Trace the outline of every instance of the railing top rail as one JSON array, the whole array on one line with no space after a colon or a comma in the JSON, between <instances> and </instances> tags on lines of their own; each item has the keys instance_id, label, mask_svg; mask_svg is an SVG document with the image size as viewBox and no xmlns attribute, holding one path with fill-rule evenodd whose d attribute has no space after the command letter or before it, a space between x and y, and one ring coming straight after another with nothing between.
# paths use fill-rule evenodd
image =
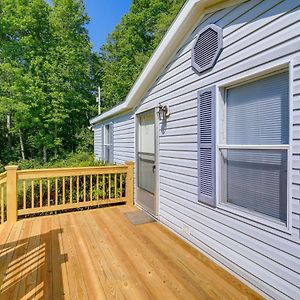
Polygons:
<instances>
[{"instance_id":1,"label":"railing top rail","mask_svg":"<svg viewBox=\"0 0 300 300\"><path fill-rule=\"evenodd\" d=\"M89 175L104 174L115 173L119 173L126 172L128 167L127 165L115 165L111 166L107 166L87 167L63 168L38 169L21 170L17 171L18 177L20 179L28 179L33 178L31 179L42 177L40 178L45 178L65 176L72 176Z\"/></svg>"},{"instance_id":2,"label":"railing top rail","mask_svg":"<svg viewBox=\"0 0 300 300\"><path fill-rule=\"evenodd\" d=\"M5 183L7 180L7 172L4 172L0 174L0 184Z\"/></svg>"},{"instance_id":3,"label":"railing top rail","mask_svg":"<svg viewBox=\"0 0 300 300\"><path fill-rule=\"evenodd\" d=\"M109 165L105 166L100 166L82 167L76 167L58 168L39 169L33 169L19 170L16 172L21 173L42 172L49 171L49 172L66 171L85 170L96 170L101 169L99 170L112 169L117 169L122 168L126 169L127 167L127 165Z\"/></svg>"},{"instance_id":4,"label":"railing top rail","mask_svg":"<svg viewBox=\"0 0 300 300\"><path fill-rule=\"evenodd\" d=\"M6 171L2 173L0 173L0 179L1 179L7 176L7 172Z\"/></svg>"}]
</instances>

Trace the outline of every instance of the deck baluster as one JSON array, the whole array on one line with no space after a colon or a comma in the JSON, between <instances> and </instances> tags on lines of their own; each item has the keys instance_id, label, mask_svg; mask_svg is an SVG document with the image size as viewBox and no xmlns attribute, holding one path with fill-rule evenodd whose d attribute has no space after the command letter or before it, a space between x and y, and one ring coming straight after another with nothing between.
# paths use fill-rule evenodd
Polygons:
<instances>
[{"instance_id":1,"label":"deck baluster","mask_svg":"<svg viewBox=\"0 0 300 300\"><path fill-rule=\"evenodd\" d=\"M71 175L69 181L70 179L70 203L73 203L73 178Z\"/></svg>"},{"instance_id":2,"label":"deck baluster","mask_svg":"<svg viewBox=\"0 0 300 300\"><path fill-rule=\"evenodd\" d=\"M31 208L34 208L35 207L34 204L35 191L34 186L34 180L31 180Z\"/></svg>"},{"instance_id":3,"label":"deck baluster","mask_svg":"<svg viewBox=\"0 0 300 300\"><path fill-rule=\"evenodd\" d=\"M90 175L90 200L92 203L93 199L93 175Z\"/></svg>"},{"instance_id":4,"label":"deck baluster","mask_svg":"<svg viewBox=\"0 0 300 300\"><path fill-rule=\"evenodd\" d=\"M80 201L79 196L79 176L77 176L76 181L76 199L77 203L79 203L79 199Z\"/></svg>"},{"instance_id":5,"label":"deck baluster","mask_svg":"<svg viewBox=\"0 0 300 300\"><path fill-rule=\"evenodd\" d=\"M4 199L4 184L1 184L0 187L1 191L0 198L1 202L0 200L1 210L1 220L0 224L2 224L4 221L4 204L5 206Z\"/></svg>"},{"instance_id":6,"label":"deck baluster","mask_svg":"<svg viewBox=\"0 0 300 300\"><path fill-rule=\"evenodd\" d=\"M55 180L55 204L57 207L58 203L58 177L56 177Z\"/></svg>"},{"instance_id":7,"label":"deck baluster","mask_svg":"<svg viewBox=\"0 0 300 300\"><path fill-rule=\"evenodd\" d=\"M63 180L62 194L63 202L63 206L66 202L66 199L65 194L66 196L65 189L65 177L64 175Z\"/></svg>"},{"instance_id":8,"label":"deck baluster","mask_svg":"<svg viewBox=\"0 0 300 300\"><path fill-rule=\"evenodd\" d=\"M86 202L86 175L84 175L83 180L84 195L84 202Z\"/></svg>"},{"instance_id":9,"label":"deck baluster","mask_svg":"<svg viewBox=\"0 0 300 300\"><path fill-rule=\"evenodd\" d=\"M43 188L42 184L43 184L42 178L40 178L39 185L39 189L40 187L39 192L40 196L39 194L40 198L40 207L44 206L43 205L42 201L43 199Z\"/></svg>"},{"instance_id":10,"label":"deck baluster","mask_svg":"<svg viewBox=\"0 0 300 300\"><path fill-rule=\"evenodd\" d=\"M26 209L26 200L27 196L26 195L27 191L26 184L26 180L23 180L22 184L23 186L23 209Z\"/></svg>"}]
</instances>

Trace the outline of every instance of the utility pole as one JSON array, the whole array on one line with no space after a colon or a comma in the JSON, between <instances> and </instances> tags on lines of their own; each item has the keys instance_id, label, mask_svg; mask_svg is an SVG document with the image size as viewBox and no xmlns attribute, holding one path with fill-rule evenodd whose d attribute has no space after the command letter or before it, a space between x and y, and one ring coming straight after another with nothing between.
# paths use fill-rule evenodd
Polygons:
<instances>
[{"instance_id":1,"label":"utility pole","mask_svg":"<svg viewBox=\"0 0 300 300\"><path fill-rule=\"evenodd\" d=\"M97 104L98 102L98 113L100 116L101 112L101 94L100 85L98 88L98 97L96 99Z\"/></svg>"}]
</instances>

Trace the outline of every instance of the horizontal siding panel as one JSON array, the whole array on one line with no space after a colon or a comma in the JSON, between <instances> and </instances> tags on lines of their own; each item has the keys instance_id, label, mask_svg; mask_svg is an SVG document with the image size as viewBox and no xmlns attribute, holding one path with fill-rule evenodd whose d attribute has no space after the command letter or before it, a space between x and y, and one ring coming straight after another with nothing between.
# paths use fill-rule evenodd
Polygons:
<instances>
[{"instance_id":1,"label":"horizontal siding panel","mask_svg":"<svg viewBox=\"0 0 300 300\"><path fill-rule=\"evenodd\" d=\"M192 185L197 186L198 182L197 174L196 176L194 176L183 174L175 174L171 172L165 171L162 169L160 169L160 177L163 178L172 179L173 181L174 177L175 177L177 181L188 184Z\"/></svg>"},{"instance_id":2,"label":"horizontal siding panel","mask_svg":"<svg viewBox=\"0 0 300 300\"><path fill-rule=\"evenodd\" d=\"M179 189L175 186L171 185L168 183L166 183L160 182L160 191L163 192L170 193L177 196L179 199L179 203L184 203L185 200L183 199L190 199L188 200L192 202L196 202L198 201L198 197L197 193L190 193L190 192L185 190Z\"/></svg>"},{"instance_id":3,"label":"horizontal siding panel","mask_svg":"<svg viewBox=\"0 0 300 300\"><path fill-rule=\"evenodd\" d=\"M292 226L295 228L300 229L300 215L296 214L293 214L292 219Z\"/></svg>"},{"instance_id":4,"label":"horizontal siding panel","mask_svg":"<svg viewBox=\"0 0 300 300\"><path fill-rule=\"evenodd\" d=\"M214 248L209 245L204 243L203 240L199 239L192 235L186 236L182 233L182 229L178 225L178 220L166 212L160 217L161 222L172 230L181 237L185 237L189 242L206 255L217 263L221 265L231 271L235 276L240 277L249 282L249 273L234 262L226 258L226 256L221 254L214 250ZM282 295L279 291L275 290L264 282L262 282L258 279L254 277L251 282L252 286L261 291L265 297L270 297L271 294L273 299L282 299Z\"/></svg>"},{"instance_id":5,"label":"horizontal siding panel","mask_svg":"<svg viewBox=\"0 0 300 300\"><path fill-rule=\"evenodd\" d=\"M243 27L239 34L243 37L243 41L237 45L236 44L232 45L233 50L229 47L232 42L228 41L227 43L226 28L224 31L224 47L218 62L218 64L230 56L237 53L243 49L247 51L250 46L255 47L259 41L264 42L267 36L271 37L276 35L275 31L283 30L283 29L298 20L299 22L299 16L296 14L278 20L278 16L274 17L277 22L270 24L262 29L258 30L257 29L257 22L253 23L249 25ZM169 77L173 79L173 82L177 82L176 77L179 73L181 78L194 74L194 71L190 67L190 53L186 53L186 62L185 64L186 68L182 68L182 70L175 75L174 73ZM293 8L298 6L292 1L287 1L285 4L279 7L279 11L286 7ZM256 30L252 31L255 34L247 36L246 33L244 36L244 30L249 26L252 28L251 25L255 26ZM158 88L160 90L171 84L164 82L164 85L158 84L156 86L151 92L151 95L155 93ZM266 1L262 2L268 6L274 6L274 1L273 3ZM264 47L268 47L269 43L267 41ZM168 78L168 74L165 74L164 78ZM182 71L186 71L186 73L182 75ZM245 53L241 56L246 58ZM220 65L220 69L224 68ZM274 11L278 11L278 8ZM280 40L280 37L277 38ZM236 34L232 35L235 36ZM289 30L289 28L286 29Z\"/></svg>"},{"instance_id":6,"label":"horizontal siding panel","mask_svg":"<svg viewBox=\"0 0 300 300\"><path fill-rule=\"evenodd\" d=\"M294 107L295 109L299 109L300 107L300 105L295 105L295 102L300 100L300 80L294 80L293 90L294 96L295 94L294 101ZM299 68L300 70L300 67Z\"/></svg>"},{"instance_id":7,"label":"horizontal siding panel","mask_svg":"<svg viewBox=\"0 0 300 300\"><path fill-rule=\"evenodd\" d=\"M121 135L123 136L125 134L133 134L134 132L134 128L130 128L126 129L127 128L120 130L118 130L114 131L114 136L121 136Z\"/></svg>"},{"instance_id":8,"label":"horizontal siding panel","mask_svg":"<svg viewBox=\"0 0 300 300\"><path fill-rule=\"evenodd\" d=\"M186 52L190 51L199 31L206 26L215 22L221 19L233 8L229 7L215 12L211 14L204 18L200 24L194 29L192 33L186 40L178 51L176 56L171 61L169 65L170 66L172 66L168 69L170 70L176 66L176 62L181 60L180 59Z\"/></svg>"},{"instance_id":9,"label":"horizontal siding panel","mask_svg":"<svg viewBox=\"0 0 300 300\"><path fill-rule=\"evenodd\" d=\"M197 143L197 135L195 134L190 134L188 135L183 135L185 136L180 135L172 136L167 135L163 136L160 137L160 144L180 143ZM299 161L300 163L300 158Z\"/></svg>"},{"instance_id":10,"label":"horizontal siding panel","mask_svg":"<svg viewBox=\"0 0 300 300\"><path fill-rule=\"evenodd\" d=\"M283 265L299 273L299 263L300 265L299 257L300 253L297 253L297 245L292 246L292 242L286 241L285 247L279 247L278 239L276 239L271 234L262 231L258 234L254 227L244 223L240 223L236 220L233 220L222 214L220 209L216 210L212 213L210 208L201 205L195 201L190 201L183 197L177 195L177 189L175 188L169 192L169 188L165 187L167 191L163 190L162 193L163 198L167 198L172 203L181 207L180 211L190 211L193 215L197 214L195 218L204 224L208 224L212 228L219 229L221 233L224 229L224 233L250 248L260 253L265 253L265 256L271 256L275 262L278 255L279 262ZM293 250L297 256L293 256L291 251Z\"/></svg>"},{"instance_id":11,"label":"horizontal siding panel","mask_svg":"<svg viewBox=\"0 0 300 300\"><path fill-rule=\"evenodd\" d=\"M181 127L185 127L193 125L197 125L197 117L190 117L188 118L179 120L169 121L166 127L166 132L168 132L168 129Z\"/></svg>"},{"instance_id":12,"label":"horizontal siding panel","mask_svg":"<svg viewBox=\"0 0 300 300\"><path fill-rule=\"evenodd\" d=\"M247 13L249 11L258 5L261 1L260 0L257 0L253 1L248 1L245 3L241 5L233 6L225 16L225 17L215 21L216 24L222 28L223 28L230 25L234 20L238 20L238 16L240 16ZM236 23L239 24L242 26L242 23Z\"/></svg>"},{"instance_id":13,"label":"horizontal siding panel","mask_svg":"<svg viewBox=\"0 0 300 300\"><path fill-rule=\"evenodd\" d=\"M300 264L298 260L291 258L287 261L286 256L281 252L263 243L259 243L256 239L244 236L240 239L236 230L222 226L221 224L195 212L188 209L183 206L168 199L168 195L163 194L163 204L171 208L172 210L180 212L182 219L186 219L185 223L188 224L190 219L194 221L193 223L199 231L204 232L209 236L232 250L247 256L252 262L257 262L267 272L280 273L280 276L283 280L290 281L296 288L299 284L299 270ZM261 253L268 253L267 257L261 254Z\"/></svg>"},{"instance_id":14,"label":"horizontal siding panel","mask_svg":"<svg viewBox=\"0 0 300 300\"><path fill-rule=\"evenodd\" d=\"M162 134L161 134L160 138L167 137L178 136L189 135L193 135L197 134L197 125L195 124L191 125L188 125L184 127L180 127L174 126L173 128L169 128L168 124L167 127L166 131Z\"/></svg>"},{"instance_id":15,"label":"horizontal siding panel","mask_svg":"<svg viewBox=\"0 0 300 300\"><path fill-rule=\"evenodd\" d=\"M280 0L274 5L275 2L269 1L264 2L269 6L273 6L273 9L267 11L260 16L261 20L259 22L261 27L257 28L257 22L249 23L240 30L229 36L226 27L224 31L225 38L224 43L224 47L225 47L236 52L253 44L254 41L258 41L267 36L269 36L289 26L297 21L297 14L291 14L286 11L289 10L293 10L300 5L293 0L289 0L285 1ZM225 56L221 59L225 59L229 56Z\"/></svg>"},{"instance_id":16,"label":"horizontal siding panel","mask_svg":"<svg viewBox=\"0 0 300 300\"><path fill-rule=\"evenodd\" d=\"M194 168L190 168L186 166L181 166L171 165L160 163L160 170L166 171L171 173L184 174L182 175L189 174L186 176L197 177L198 177L198 170Z\"/></svg>"},{"instance_id":17,"label":"horizontal siding panel","mask_svg":"<svg viewBox=\"0 0 300 300\"><path fill-rule=\"evenodd\" d=\"M296 198L292 199L292 210L294 214L296 214L300 215L300 199L294 199Z\"/></svg>"},{"instance_id":18,"label":"horizontal siding panel","mask_svg":"<svg viewBox=\"0 0 300 300\"><path fill-rule=\"evenodd\" d=\"M190 151L197 152L198 146L198 144L196 143L171 143L165 144L161 143L160 146L160 150L166 150L177 149L172 151Z\"/></svg>"},{"instance_id":19,"label":"horizontal siding panel","mask_svg":"<svg viewBox=\"0 0 300 300\"><path fill-rule=\"evenodd\" d=\"M299 294L300 290L291 284L287 281L278 277L269 271L263 268L249 259L245 259L245 257L240 253L227 247L224 243L224 238L220 234L217 239L213 238L208 235L206 231L208 229L201 231L198 223L191 218L184 218L180 212L176 211L170 207L165 207L162 203L162 215L166 212L169 214L173 215L174 219L178 221L183 221L182 219L187 222L187 224L191 226L191 234L203 243L211 245L212 248L220 254L224 255L230 260L236 262L239 267L245 269L249 270L250 274L257 278L263 278L266 283L270 286L281 291L278 287L279 285L288 294L295 299Z\"/></svg>"},{"instance_id":20,"label":"horizontal siding panel","mask_svg":"<svg viewBox=\"0 0 300 300\"><path fill-rule=\"evenodd\" d=\"M300 27L299 23L292 25L292 28L288 28L277 34L266 39L259 43L245 49L234 55L229 60L220 61L216 64L212 72L210 72L206 75L200 76L192 71L192 69L188 70L189 74L179 74L172 79L174 83L164 87L158 86L156 91L151 94L147 99L147 101L151 101L157 98L162 97L171 93L175 90L192 83L199 83L203 87L208 84L207 82L213 83L225 78L230 74L235 74L239 73L243 70L247 70L253 68L253 67L270 61L277 58L279 53L283 56L300 50L298 46L300 39L295 37L299 37ZM254 55L255 51L259 47L261 54ZM221 55L226 55L226 51L224 49L223 51Z\"/></svg>"},{"instance_id":21,"label":"horizontal siding panel","mask_svg":"<svg viewBox=\"0 0 300 300\"><path fill-rule=\"evenodd\" d=\"M185 160L197 160L197 152L193 152L177 151L168 150L170 151L162 150L160 150L160 156L162 157L173 158L177 158Z\"/></svg>"},{"instance_id":22,"label":"horizontal siding panel","mask_svg":"<svg viewBox=\"0 0 300 300\"><path fill-rule=\"evenodd\" d=\"M101 160L102 158L102 125L100 126L96 126L94 129L94 151L95 159L97 160Z\"/></svg>"},{"instance_id":23,"label":"horizontal siding panel","mask_svg":"<svg viewBox=\"0 0 300 300\"><path fill-rule=\"evenodd\" d=\"M167 164L165 165L170 165L182 167L186 167L194 169L197 169L197 162L194 160L183 160L180 158L178 158L164 157L160 155L159 161L160 165Z\"/></svg>"},{"instance_id":24,"label":"horizontal siding panel","mask_svg":"<svg viewBox=\"0 0 300 300\"><path fill-rule=\"evenodd\" d=\"M298 67L294 69L293 76L295 80L299 80L300 78L300 68Z\"/></svg>"},{"instance_id":25,"label":"horizontal siding panel","mask_svg":"<svg viewBox=\"0 0 300 300\"><path fill-rule=\"evenodd\" d=\"M134 148L134 144L133 143L119 142L115 141L114 146L115 149L123 148L126 149L128 148L132 150L130 151L134 151L132 149Z\"/></svg>"},{"instance_id":26,"label":"horizontal siding panel","mask_svg":"<svg viewBox=\"0 0 300 300\"><path fill-rule=\"evenodd\" d=\"M190 97L185 97L185 94L184 97L181 97L173 99L173 101L169 101L168 104L170 106L170 110L172 114L190 109L194 109L197 108L197 97L191 95Z\"/></svg>"},{"instance_id":27,"label":"horizontal siding panel","mask_svg":"<svg viewBox=\"0 0 300 300\"><path fill-rule=\"evenodd\" d=\"M177 120L184 119L192 117L197 117L198 108L192 108L191 109L187 109L183 111L181 111L174 113L174 112L170 115L169 119L169 123L170 122L174 120Z\"/></svg>"},{"instance_id":28,"label":"horizontal siding panel","mask_svg":"<svg viewBox=\"0 0 300 300\"><path fill-rule=\"evenodd\" d=\"M261 1L257 0L259 1L250 1L249 9L244 8L240 14L236 14L234 19L230 22L229 23L224 25L225 29L228 27L227 34L226 36L231 35L242 29L248 24L253 22L262 14L268 9L269 9L275 4L279 2L278 0L268 1ZM258 29L260 27L258 23L257 25Z\"/></svg>"},{"instance_id":29,"label":"horizontal siding panel","mask_svg":"<svg viewBox=\"0 0 300 300\"><path fill-rule=\"evenodd\" d=\"M292 9L299 6L295 5L295 0L290 0L282 2L284 1L268 2L262 2L266 5L274 7L273 9L267 11L260 16L260 22L263 29L265 26L268 30L272 30L272 25L270 23L277 20L281 17L286 13L286 9ZM230 53L239 51L234 44L242 38L248 37L253 32L261 36L268 33L261 33L258 26L257 22L250 22L245 26L240 26L238 32L236 29L234 33L235 34L231 34L233 30L229 27L231 30L225 28L224 35L225 35L224 44L224 48L230 46L234 47L234 51L229 50L229 54ZM175 74L174 69L180 66L184 65L178 74L184 70L188 69L190 66L190 51L194 41L195 37L194 35L192 41L188 40L187 46L180 52L182 56L174 60L173 66L175 67L168 70L171 74L165 73L162 77L164 80L160 82L161 83L165 81L166 79L173 78ZM222 17L219 21L215 21L214 15L209 21L216 24L221 27L224 22ZM204 24L199 26L196 32L197 32L206 25L210 23L207 22ZM245 11L245 4L236 8L240 9ZM233 14L234 18L236 18L236 10L230 10ZM226 15L225 11L221 11L228 19L231 15ZM245 41L244 41L237 46L244 46ZM253 8L253 4L250 0L249 5ZM253 37L248 40L253 43ZM266 19L262 19L265 15ZM238 23L238 19L234 21ZM270 27L266 27L267 23ZM179 62L179 66L175 64ZM155 85L159 85L159 82L158 83ZM222 60L222 57L219 58Z\"/></svg>"},{"instance_id":30,"label":"horizontal siding panel","mask_svg":"<svg viewBox=\"0 0 300 300\"><path fill-rule=\"evenodd\" d=\"M197 195L197 187L192 185L181 182L178 181L171 178L168 178L160 177L160 181L162 185L163 184L173 187L174 187L183 191L185 191Z\"/></svg>"}]
</instances>

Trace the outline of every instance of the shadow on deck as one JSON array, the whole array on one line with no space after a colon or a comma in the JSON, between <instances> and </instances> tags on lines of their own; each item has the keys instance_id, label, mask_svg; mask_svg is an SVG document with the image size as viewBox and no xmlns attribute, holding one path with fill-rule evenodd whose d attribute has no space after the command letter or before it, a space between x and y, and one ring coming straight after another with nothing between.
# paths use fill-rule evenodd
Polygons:
<instances>
[{"instance_id":1,"label":"shadow on deck","mask_svg":"<svg viewBox=\"0 0 300 300\"><path fill-rule=\"evenodd\" d=\"M152 223L136 226L131 224L123 214L136 209L127 207L109 208L22 220L12 226L6 225L0 230L0 299L184 299L260 299L258 295L239 281L158 223Z\"/></svg>"}]
</instances>

